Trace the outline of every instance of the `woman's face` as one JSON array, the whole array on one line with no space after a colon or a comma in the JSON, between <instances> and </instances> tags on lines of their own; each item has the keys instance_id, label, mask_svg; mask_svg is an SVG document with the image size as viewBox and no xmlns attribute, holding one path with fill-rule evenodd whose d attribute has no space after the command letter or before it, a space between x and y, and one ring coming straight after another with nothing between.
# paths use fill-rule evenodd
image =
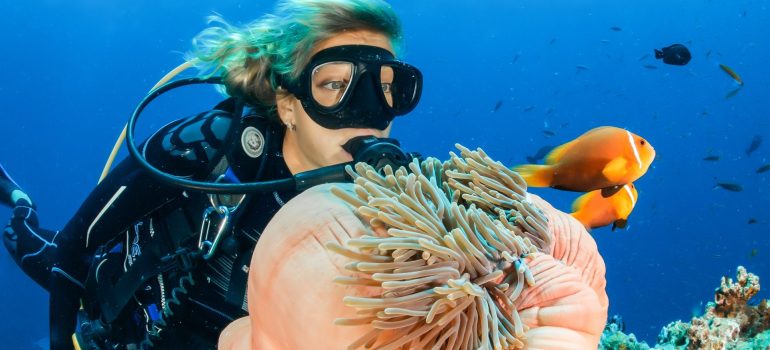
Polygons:
<instances>
[{"instance_id":1,"label":"woman's face","mask_svg":"<svg viewBox=\"0 0 770 350\"><path fill-rule=\"evenodd\" d=\"M290 94L278 96L277 104L279 115L284 125L295 125L294 131L287 127L283 145L283 154L289 170L294 174L336 164L352 161L352 156L341 147L353 137L370 135L380 138L389 136L392 123L385 130L349 128L337 129L327 129L315 123L305 111L300 100ZM314 49L311 56L320 51L332 47L346 45L367 45L380 47L392 52L393 50L389 38L380 33L367 30L356 30L341 33L320 42Z\"/></svg>"}]
</instances>

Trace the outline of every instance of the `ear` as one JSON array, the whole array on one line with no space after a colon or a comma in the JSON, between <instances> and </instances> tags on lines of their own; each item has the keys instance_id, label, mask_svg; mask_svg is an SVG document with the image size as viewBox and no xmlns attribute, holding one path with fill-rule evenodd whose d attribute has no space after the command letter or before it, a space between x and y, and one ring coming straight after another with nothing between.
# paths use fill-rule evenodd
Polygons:
<instances>
[{"instance_id":1,"label":"ear","mask_svg":"<svg viewBox=\"0 0 770 350\"><path fill-rule=\"evenodd\" d=\"M276 105L278 114L283 124L287 125L294 122L296 118L294 114L294 102L296 101L296 97L288 92L280 90L276 92Z\"/></svg>"}]
</instances>

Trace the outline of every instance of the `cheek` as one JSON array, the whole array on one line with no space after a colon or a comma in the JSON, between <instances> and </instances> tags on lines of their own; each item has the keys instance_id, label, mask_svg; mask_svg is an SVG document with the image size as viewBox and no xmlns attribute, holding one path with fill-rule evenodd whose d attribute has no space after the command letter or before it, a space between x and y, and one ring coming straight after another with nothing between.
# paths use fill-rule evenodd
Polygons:
<instances>
[{"instance_id":1,"label":"cheek","mask_svg":"<svg viewBox=\"0 0 770 350\"><path fill-rule=\"evenodd\" d=\"M331 165L346 161L345 156L346 155L340 145L345 142L344 135L337 130L326 129L312 122L305 126L302 138L308 141L303 143L305 147L310 148L305 150L307 154L312 155L316 162L322 165Z\"/></svg>"}]
</instances>

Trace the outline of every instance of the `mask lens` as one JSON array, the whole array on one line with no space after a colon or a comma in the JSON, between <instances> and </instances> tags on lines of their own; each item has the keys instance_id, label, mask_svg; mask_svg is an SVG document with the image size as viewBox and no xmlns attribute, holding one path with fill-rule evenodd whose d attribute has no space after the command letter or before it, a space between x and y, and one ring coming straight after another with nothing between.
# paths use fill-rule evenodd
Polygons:
<instances>
[{"instance_id":1,"label":"mask lens","mask_svg":"<svg viewBox=\"0 0 770 350\"><path fill-rule=\"evenodd\" d=\"M341 61L322 63L313 69L311 82L312 98L320 105L327 108L333 108L337 107L342 99L348 92L348 88L351 81L354 68L353 63Z\"/></svg>"},{"instance_id":2,"label":"mask lens","mask_svg":"<svg viewBox=\"0 0 770 350\"><path fill-rule=\"evenodd\" d=\"M394 99L393 95L395 76L395 70L393 66L387 65L382 65L380 71L380 80L382 91L386 102L389 107L394 107Z\"/></svg>"},{"instance_id":3,"label":"mask lens","mask_svg":"<svg viewBox=\"0 0 770 350\"><path fill-rule=\"evenodd\" d=\"M421 77L418 72L408 67L397 65L388 66L391 78L389 93L384 94L389 102L390 106L394 111L397 116L408 112L414 107L419 98ZM385 76L385 66L383 66L383 73ZM386 81L383 78L383 83Z\"/></svg>"}]
</instances>

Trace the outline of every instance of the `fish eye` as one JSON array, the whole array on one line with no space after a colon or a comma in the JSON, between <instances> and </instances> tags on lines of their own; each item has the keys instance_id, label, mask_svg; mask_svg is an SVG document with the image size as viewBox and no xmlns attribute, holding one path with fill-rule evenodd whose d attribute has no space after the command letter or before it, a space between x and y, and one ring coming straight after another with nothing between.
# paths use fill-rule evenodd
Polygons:
<instances>
[{"instance_id":1,"label":"fish eye","mask_svg":"<svg viewBox=\"0 0 770 350\"><path fill-rule=\"evenodd\" d=\"M641 138L640 143L643 147L644 146L646 142L643 138L642 140Z\"/></svg>"}]
</instances>

